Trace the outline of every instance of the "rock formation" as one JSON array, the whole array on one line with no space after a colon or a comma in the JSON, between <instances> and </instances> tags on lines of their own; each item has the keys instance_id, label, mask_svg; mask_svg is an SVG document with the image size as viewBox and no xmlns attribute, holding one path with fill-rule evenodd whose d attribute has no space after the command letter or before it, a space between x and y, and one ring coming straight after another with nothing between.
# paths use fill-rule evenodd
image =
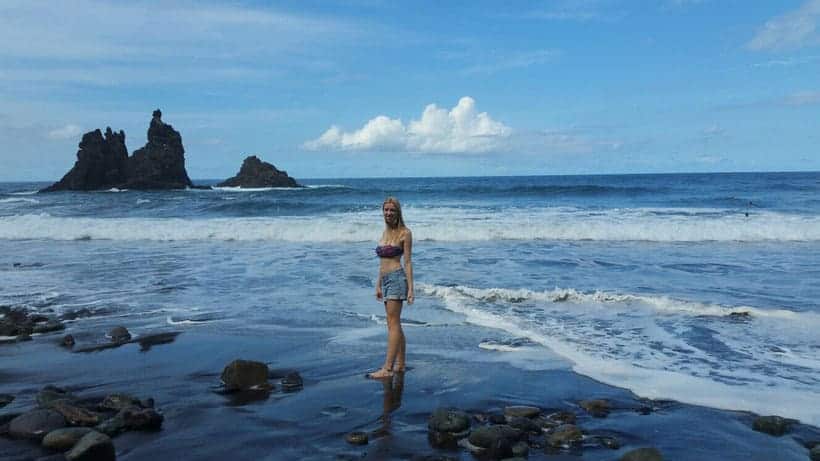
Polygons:
<instances>
[{"instance_id":1,"label":"rock formation","mask_svg":"<svg viewBox=\"0 0 820 461\"><path fill-rule=\"evenodd\" d=\"M170 189L192 187L184 165L184 150L180 134L169 125L161 121L161 110L155 110L149 127L147 144L129 157L125 142L125 132L114 133L107 127L104 137L99 129L83 135L77 154L77 160L71 170L58 182L41 191L46 192L65 190L78 190L82 191L114 188L127 189Z\"/></svg>"},{"instance_id":2,"label":"rock formation","mask_svg":"<svg viewBox=\"0 0 820 461\"><path fill-rule=\"evenodd\" d=\"M76 161L72 169L58 182L41 191L45 192L64 190L93 190L106 189L119 186L126 182L126 175L128 156L124 132L114 133L108 126L104 137L99 129L84 134L80 143Z\"/></svg>"},{"instance_id":3,"label":"rock formation","mask_svg":"<svg viewBox=\"0 0 820 461\"><path fill-rule=\"evenodd\" d=\"M238 174L216 186L221 187L260 188L267 187L302 187L284 171L279 170L270 163L261 161L257 156L250 156L245 158Z\"/></svg>"}]
</instances>

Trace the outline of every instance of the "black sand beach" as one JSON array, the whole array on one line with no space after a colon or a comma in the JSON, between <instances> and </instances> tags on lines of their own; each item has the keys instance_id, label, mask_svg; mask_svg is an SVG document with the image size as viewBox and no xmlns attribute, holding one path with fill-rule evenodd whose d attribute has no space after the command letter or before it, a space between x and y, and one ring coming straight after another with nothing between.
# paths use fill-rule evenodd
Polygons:
<instances>
[{"instance_id":1,"label":"black sand beach","mask_svg":"<svg viewBox=\"0 0 820 461\"><path fill-rule=\"evenodd\" d=\"M625 390L607 386L568 371L526 371L501 363L474 363L410 353L410 371L391 382L365 380L363 372L379 362L382 350L375 337L370 352L332 345L319 335L290 328L277 331L268 337L223 335L213 331L184 331L174 342L145 349L134 343L96 352L74 353L55 345L62 334L40 335L32 341L0 345L0 391L17 397L0 414L18 413L34 406L35 395L46 385L57 385L85 397L124 391L140 398L153 397L164 419L161 431L129 432L113 438L118 460L209 459L475 459L465 448L433 448L428 438L428 418L437 407L456 407L473 415L472 428L482 425L479 420L502 412L507 405L539 406L544 412L565 411L574 413L586 439L577 447L553 449L545 446L544 436L530 436L529 460L555 459L613 460L638 447L656 447L666 460L809 460L808 444L820 440L818 428L794 425L786 436L776 437L752 430L754 415L685 405L670 401L656 402L642 400ZM269 394L231 395L220 393L220 373L226 364L237 357L267 362L274 377L296 369L304 379L303 389L285 393L275 378L270 381L276 386ZM54 455L33 443L0 437L0 457L5 460L31 460ZM578 406L581 399L607 399L613 408L607 417L595 418ZM357 446L345 442L345 435L359 430L369 434L369 444ZM603 437L615 438L620 448L608 448L595 441Z\"/></svg>"}]
</instances>

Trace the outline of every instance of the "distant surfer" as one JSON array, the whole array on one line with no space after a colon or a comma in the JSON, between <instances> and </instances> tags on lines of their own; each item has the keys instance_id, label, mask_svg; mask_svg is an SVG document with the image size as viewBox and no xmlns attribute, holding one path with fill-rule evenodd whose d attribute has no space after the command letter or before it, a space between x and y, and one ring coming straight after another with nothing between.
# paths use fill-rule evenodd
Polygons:
<instances>
[{"instance_id":1,"label":"distant surfer","mask_svg":"<svg viewBox=\"0 0 820 461\"><path fill-rule=\"evenodd\" d=\"M376 248L376 253L379 258L379 271L376 283L376 298L384 303L388 328L387 348L385 362L380 369L367 375L371 379L382 379L392 377L395 372L404 372L406 365L406 343L400 320L403 301L407 301L408 305L413 303L414 296L412 258L412 234L403 221L400 203L396 198L389 197L381 204L385 228ZM405 259L402 267L402 258Z\"/></svg>"}]
</instances>

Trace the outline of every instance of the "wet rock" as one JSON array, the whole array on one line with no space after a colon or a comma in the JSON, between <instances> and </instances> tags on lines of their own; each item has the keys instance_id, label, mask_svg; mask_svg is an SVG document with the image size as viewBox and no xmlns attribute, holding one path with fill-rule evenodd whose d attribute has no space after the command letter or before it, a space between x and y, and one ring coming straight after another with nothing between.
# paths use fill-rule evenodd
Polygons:
<instances>
[{"instance_id":1,"label":"wet rock","mask_svg":"<svg viewBox=\"0 0 820 461\"><path fill-rule=\"evenodd\" d=\"M127 430L127 425L123 417L118 413L118 414L102 422L93 429L99 432L105 434L111 437L113 437Z\"/></svg>"},{"instance_id":2,"label":"wet rock","mask_svg":"<svg viewBox=\"0 0 820 461\"><path fill-rule=\"evenodd\" d=\"M509 457L511 454L511 445L522 438L523 433L519 430L507 425L493 425L480 427L472 431L468 438L469 442L476 446L489 449L500 446L498 440L507 440L510 451Z\"/></svg>"},{"instance_id":3,"label":"wet rock","mask_svg":"<svg viewBox=\"0 0 820 461\"><path fill-rule=\"evenodd\" d=\"M47 385L40 391L36 397L37 405L41 408L50 408L56 401L64 401L73 402L77 401L77 397L64 389L51 385Z\"/></svg>"},{"instance_id":4,"label":"wet rock","mask_svg":"<svg viewBox=\"0 0 820 461\"><path fill-rule=\"evenodd\" d=\"M366 432L357 431L349 433L345 436L345 440L349 443L355 445L364 445L368 443L368 436Z\"/></svg>"},{"instance_id":5,"label":"wet rock","mask_svg":"<svg viewBox=\"0 0 820 461\"><path fill-rule=\"evenodd\" d=\"M28 333L23 333L19 335L18 335L16 339L17 342L22 342L31 341L32 339L31 335Z\"/></svg>"},{"instance_id":6,"label":"wet rock","mask_svg":"<svg viewBox=\"0 0 820 461\"><path fill-rule=\"evenodd\" d=\"M756 431L765 433L776 436L781 436L788 432L793 421L779 416L761 416L756 418L753 423L753 429Z\"/></svg>"},{"instance_id":7,"label":"wet rock","mask_svg":"<svg viewBox=\"0 0 820 461\"><path fill-rule=\"evenodd\" d=\"M43 439L42 444L44 448L63 452L72 448L83 436L92 431L92 428L82 427L72 427L68 428L62 428L49 432Z\"/></svg>"},{"instance_id":8,"label":"wet rock","mask_svg":"<svg viewBox=\"0 0 820 461\"><path fill-rule=\"evenodd\" d=\"M583 435L581 431L577 426L570 424L566 424L556 428L554 432L549 435L547 439L548 444L553 447L567 447L579 444L583 439Z\"/></svg>"},{"instance_id":9,"label":"wet rock","mask_svg":"<svg viewBox=\"0 0 820 461\"><path fill-rule=\"evenodd\" d=\"M131 335L129 331L125 327L121 326L117 326L109 331L108 335L113 343L123 343L131 340Z\"/></svg>"},{"instance_id":10,"label":"wet rock","mask_svg":"<svg viewBox=\"0 0 820 461\"><path fill-rule=\"evenodd\" d=\"M282 378L281 383L282 389L286 392L290 392L300 390L303 386L303 381L301 377L298 372L289 373L289 374Z\"/></svg>"},{"instance_id":11,"label":"wet rock","mask_svg":"<svg viewBox=\"0 0 820 461\"><path fill-rule=\"evenodd\" d=\"M59 413L52 410L40 409L25 413L11 420L9 424L9 435L15 438L21 438L39 440L43 438L46 434L52 431L66 426L65 418Z\"/></svg>"},{"instance_id":12,"label":"wet rock","mask_svg":"<svg viewBox=\"0 0 820 461\"><path fill-rule=\"evenodd\" d=\"M146 351L150 350L152 346L172 343L181 332L163 332L165 333L148 334L140 337L136 340L140 345L140 351Z\"/></svg>"},{"instance_id":13,"label":"wet rock","mask_svg":"<svg viewBox=\"0 0 820 461\"><path fill-rule=\"evenodd\" d=\"M221 379L226 391L234 391L254 389L265 389L271 387L267 380L268 374L268 369L266 364L260 362L237 359L233 361L225 367L221 375Z\"/></svg>"},{"instance_id":14,"label":"wet rock","mask_svg":"<svg viewBox=\"0 0 820 461\"><path fill-rule=\"evenodd\" d=\"M52 403L50 407L53 410L61 414L70 425L81 426L94 426L100 423L101 419L100 415L75 405L65 400L59 400Z\"/></svg>"},{"instance_id":15,"label":"wet rock","mask_svg":"<svg viewBox=\"0 0 820 461\"><path fill-rule=\"evenodd\" d=\"M505 424L507 423L507 419L503 414L499 413L493 413L488 415L487 420L488 421L492 424Z\"/></svg>"},{"instance_id":16,"label":"wet rock","mask_svg":"<svg viewBox=\"0 0 820 461\"><path fill-rule=\"evenodd\" d=\"M513 444L512 449L512 454L514 457L527 458L529 453L529 447L527 443L522 441L520 441Z\"/></svg>"},{"instance_id":17,"label":"wet rock","mask_svg":"<svg viewBox=\"0 0 820 461\"><path fill-rule=\"evenodd\" d=\"M75 344L75 340L73 336L69 334L63 337L60 343L60 346L64 347L69 348L73 347Z\"/></svg>"},{"instance_id":18,"label":"wet rock","mask_svg":"<svg viewBox=\"0 0 820 461\"><path fill-rule=\"evenodd\" d=\"M104 409L119 411L134 406L140 406L140 401L136 398L127 394L117 393L106 396L100 404L100 407Z\"/></svg>"},{"instance_id":19,"label":"wet rock","mask_svg":"<svg viewBox=\"0 0 820 461\"><path fill-rule=\"evenodd\" d=\"M600 445L606 448L615 450L621 448L621 443L617 438L609 436L599 436L595 439Z\"/></svg>"},{"instance_id":20,"label":"wet rock","mask_svg":"<svg viewBox=\"0 0 820 461\"><path fill-rule=\"evenodd\" d=\"M438 408L433 412L428 420L428 438L432 446L437 447L451 447L455 445L459 439L467 436L470 425L470 417L464 412L460 410L451 408Z\"/></svg>"},{"instance_id":21,"label":"wet rock","mask_svg":"<svg viewBox=\"0 0 820 461\"><path fill-rule=\"evenodd\" d=\"M810 460L813 461L820 461L820 445L815 445L810 451Z\"/></svg>"},{"instance_id":22,"label":"wet rock","mask_svg":"<svg viewBox=\"0 0 820 461\"><path fill-rule=\"evenodd\" d=\"M155 406L155 400L152 398L148 398L146 399L140 400L139 405L143 408L154 408Z\"/></svg>"},{"instance_id":23,"label":"wet rock","mask_svg":"<svg viewBox=\"0 0 820 461\"><path fill-rule=\"evenodd\" d=\"M584 400L579 403L580 406L590 414L595 417L601 418L605 417L610 413L611 409L611 404L607 400L597 399L591 400Z\"/></svg>"},{"instance_id":24,"label":"wet rock","mask_svg":"<svg viewBox=\"0 0 820 461\"><path fill-rule=\"evenodd\" d=\"M509 406L504 408L504 415L508 417L515 417L534 418L538 416L541 412L540 408L535 407L531 406Z\"/></svg>"},{"instance_id":25,"label":"wet rock","mask_svg":"<svg viewBox=\"0 0 820 461\"><path fill-rule=\"evenodd\" d=\"M92 431L82 437L71 450L65 454L66 461L114 461L116 457L115 449L113 443L109 437L96 431Z\"/></svg>"},{"instance_id":26,"label":"wet rock","mask_svg":"<svg viewBox=\"0 0 820 461\"><path fill-rule=\"evenodd\" d=\"M51 332L58 331L65 329L65 325L58 321L54 320L50 320L44 323L34 325L32 329L32 333L47 333Z\"/></svg>"},{"instance_id":27,"label":"wet rock","mask_svg":"<svg viewBox=\"0 0 820 461\"><path fill-rule=\"evenodd\" d=\"M154 409L150 408L129 407L122 410L117 416L122 418L125 423L125 427L129 430L157 430L161 428L164 417Z\"/></svg>"},{"instance_id":28,"label":"wet rock","mask_svg":"<svg viewBox=\"0 0 820 461\"><path fill-rule=\"evenodd\" d=\"M577 419L576 414L568 411L559 411L550 414L546 417L551 421L556 422L560 424L575 424Z\"/></svg>"},{"instance_id":29,"label":"wet rock","mask_svg":"<svg viewBox=\"0 0 820 461\"><path fill-rule=\"evenodd\" d=\"M542 430L541 426L534 420L526 417L510 417L508 423L510 426L525 432L536 434L540 434Z\"/></svg>"},{"instance_id":30,"label":"wet rock","mask_svg":"<svg viewBox=\"0 0 820 461\"><path fill-rule=\"evenodd\" d=\"M13 395L7 394L0 394L0 408L1 408L7 405L12 402L15 398Z\"/></svg>"},{"instance_id":31,"label":"wet rock","mask_svg":"<svg viewBox=\"0 0 820 461\"><path fill-rule=\"evenodd\" d=\"M659 450L655 448L640 448L638 449L632 450L624 454L620 459L620 461L663 461L663 458Z\"/></svg>"}]
</instances>

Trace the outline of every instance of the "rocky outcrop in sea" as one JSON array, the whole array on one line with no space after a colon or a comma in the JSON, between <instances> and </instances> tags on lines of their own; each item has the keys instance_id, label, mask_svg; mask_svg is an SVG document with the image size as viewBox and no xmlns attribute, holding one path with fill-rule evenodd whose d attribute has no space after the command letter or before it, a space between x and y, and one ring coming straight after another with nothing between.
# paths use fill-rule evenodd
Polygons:
<instances>
[{"instance_id":1,"label":"rocky outcrop in sea","mask_svg":"<svg viewBox=\"0 0 820 461\"><path fill-rule=\"evenodd\" d=\"M153 112L147 135L148 140L145 146L137 150L129 157L125 142L125 132L114 133L109 126L104 134L98 129L83 135L77 154L77 160L71 170L58 182L41 191L48 192L67 190L89 191L115 188L122 189L179 189L193 186L185 168L184 150L180 133L161 120L162 112L158 109Z\"/></svg>"},{"instance_id":2,"label":"rocky outcrop in sea","mask_svg":"<svg viewBox=\"0 0 820 461\"><path fill-rule=\"evenodd\" d=\"M285 171L279 170L273 165L260 159L254 155L246 157L237 175L222 182L216 186L221 187L260 188L269 187L303 187L291 177Z\"/></svg>"}]
</instances>

